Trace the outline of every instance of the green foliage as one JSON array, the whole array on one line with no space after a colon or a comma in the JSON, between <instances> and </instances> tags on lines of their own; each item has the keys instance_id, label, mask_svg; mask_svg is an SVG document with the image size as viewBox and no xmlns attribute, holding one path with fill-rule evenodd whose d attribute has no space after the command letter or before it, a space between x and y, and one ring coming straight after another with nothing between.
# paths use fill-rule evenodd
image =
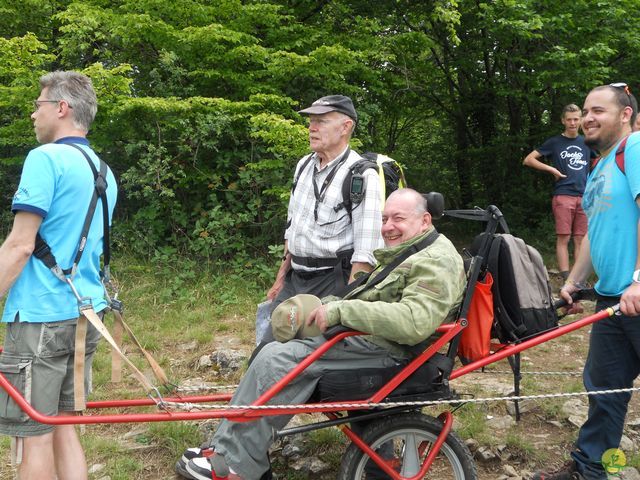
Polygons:
<instances>
[{"instance_id":1,"label":"green foliage","mask_svg":"<svg viewBox=\"0 0 640 480\"><path fill-rule=\"evenodd\" d=\"M634 55L640 48L633 21L640 12L640 5L633 0L602 0L597 8L585 0L565 4L548 0L452 1L411 2L406 0L327 2L271 0L174 0L88 0L64 1L6 0L0 10L0 197L8 205L19 177L19 165L34 141L29 115L39 75L50 69L79 69L92 76L101 106L89 139L116 173L121 184L115 236L118 246L150 259L168 252L211 263L238 259L239 265L266 252L268 245L281 244L292 168L309 147L303 121L296 111L322 95L341 92L354 98L360 116L353 147L390 154L405 165L410 184L421 190L443 191L449 207L499 205L514 231L524 232L552 249L553 232L549 228L550 180L521 166L522 158L549 135L559 132L558 114L565 103L579 103L594 85L622 80L637 86L639 78ZM3 210L0 229L8 230L12 216Z\"/></svg>"}]
</instances>

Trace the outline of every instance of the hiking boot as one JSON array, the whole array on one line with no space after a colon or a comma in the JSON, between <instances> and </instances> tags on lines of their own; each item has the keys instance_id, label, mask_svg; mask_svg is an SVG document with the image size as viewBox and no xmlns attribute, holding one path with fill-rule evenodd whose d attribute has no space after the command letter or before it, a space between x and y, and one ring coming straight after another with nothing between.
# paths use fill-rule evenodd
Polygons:
<instances>
[{"instance_id":1,"label":"hiking boot","mask_svg":"<svg viewBox=\"0 0 640 480\"><path fill-rule=\"evenodd\" d=\"M196 480L243 480L240 476L234 473L231 473L223 457L219 455L214 455L207 457L197 457L190 460L186 465L187 472Z\"/></svg>"},{"instance_id":2,"label":"hiking boot","mask_svg":"<svg viewBox=\"0 0 640 480\"><path fill-rule=\"evenodd\" d=\"M213 453L213 448L206 448L192 447L194 448L189 448L184 452L182 456L177 462L175 466L175 472L182 477L190 480L194 480L194 478L186 469L186 464L192 459L200 457L210 457Z\"/></svg>"},{"instance_id":3,"label":"hiking boot","mask_svg":"<svg viewBox=\"0 0 640 480\"><path fill-rule=\"evenodd\" d=\"M584 480L584 478L577 470L575 461L571 460L562 465L559 469L553 470L549 470L537 472L532 476L532 480Z\"/></svg>"}]
</instances>

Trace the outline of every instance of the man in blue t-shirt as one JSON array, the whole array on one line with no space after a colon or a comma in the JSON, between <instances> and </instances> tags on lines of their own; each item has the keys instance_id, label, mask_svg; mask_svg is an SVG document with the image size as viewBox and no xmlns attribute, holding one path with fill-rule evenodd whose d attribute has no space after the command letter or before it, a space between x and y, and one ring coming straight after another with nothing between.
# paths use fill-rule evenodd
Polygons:
<instances>
[{"instance_id":1,"label":"man in blue t-shirt","mask_svg":"<svg viewBox=\"0 0 640 480\"><path fill-rule=\"evenodd\" d=\"M582 239L586 233L587 223L581 202L586 182L591 154L589 147L585 145L584 138L578 134L581 118L580 108L576 105L570 104L564 107L561 120L565 128L564 132L545 141L542 146L538 147L525 157L523 164L532 168L550 173L554 178L556 183L553 191L552 208L555 220L556 232L556 251L558 266L562 276L566 280L570 266L568 244L573 235L574 258L578 257ZM541 161L546 157L552 163L548 164Z\"/></svg>"},{"instance_id":2,"label":"man in blue t-shirt","mask_svg":"<svg viewBox=\"0 0 640 480\"><path fill-rule=\"evenodd\" d=\"M85 138L97 111L97 99L90 79L80 73L55 71L40 78L41 91L31 116L37 140L42 145L30 151L25 161L18 188L11 204L15 216L11 231L0 248L0 297L9 290L2 319L7 326L3 351L0 357L0 370L34 408L42 414L53 416L75 411L74 376L75 333L79 309L76 296L64 278L59 278L33 255L37 233L48 245L59 266L64 269L74 264L81 242L85 247L74 273L69 274L77 293L89 301L96 312L102 312L107 306L100 277L100 257L103 251L104 228L102 202L97 203L85 242L80 241L83 226L94 191L94 176L89 161L100 171L100 161ZM13 437L20 480L88 479L84 453L73 425L50 425L39 423L26 416L4 390L0 389L0 433ZM78 393L90 390L91 362L101 334L89 324L85 342L84 385L78 386ZM107 168L106 191L110 221L117 194L116 182L112 172Z\"/></svg>"},{"instance_id":3,"label":"man in blue t-shirt","mask_svg":"<svg viewBox=\"0 0 640 480\"><path fill-rule=\"evenodd\" d=\"M580 254L561 292L562 297L572 304L570 295L582 288L594 269L598 277L595 287L598 296L597 311L619 304L622 315L617 315L595 322L591 328L589 351L583 374L583 381L587 391L630 389L640 372L640 248L638 232L640 228L640 134L636 133L628 137L624 153L624 173L616 162L616 152L622 140L631 133L637 112L637 102L625 84L614 84L594 88L586 98L583 111L583 127L587 145L599 152L601 159L590 174L583 198L583 206L588 218L588 233L584 240ZM534 475L533 480L554 480L571 479L606 480L608 473L616 473L616 469L607 472L606 452L619 447L631 392L590 395L588 417L580 430L571 461L555 472L541 472Z\"/></svg>"}]
</instances>

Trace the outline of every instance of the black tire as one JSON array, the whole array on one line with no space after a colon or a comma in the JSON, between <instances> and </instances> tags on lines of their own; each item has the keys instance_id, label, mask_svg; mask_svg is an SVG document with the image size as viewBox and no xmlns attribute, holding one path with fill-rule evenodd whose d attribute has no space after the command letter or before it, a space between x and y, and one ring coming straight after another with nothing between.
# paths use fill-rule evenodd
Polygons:
<instances>
[{"instance_id":1,"label":"black tire","mask_svg":"<svg viewBox=\"0 0 640 480\"><path fill-rule=\"evenodd\" d=\"M378 448L384 444L381 450L385 450L391 455L391 445L393 445L393 460L396 469L402 476L409 477L416 475L431 446L442 430L442 421L418 412L410 412L388 416L372 422L365 431L362 438L369 446L384 455ZM464 443L454 432L450 432L432 466L422 478L436 480L477 480L477 474L473 457ZM361 449L351 443L342 459L338 480L390 479L390 477L382 472ZM372 466L378 471L372 472Z\"/></svg>"}]
</instances>

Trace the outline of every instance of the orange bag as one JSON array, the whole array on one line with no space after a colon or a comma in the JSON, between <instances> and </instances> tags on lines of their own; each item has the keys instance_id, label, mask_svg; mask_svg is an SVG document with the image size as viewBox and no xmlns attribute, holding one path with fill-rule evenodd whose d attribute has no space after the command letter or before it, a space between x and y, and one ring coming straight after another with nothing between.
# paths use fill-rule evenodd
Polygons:
<instances>
[{"instance_id":1,"label":"orange bag","mask_svg":"<svg viewBox=\"0 0 640 480\"><path fill-rule=\"evenodd\" d=\"M477 281L467 316L468 323L467 327L463 329L458 348L458 354L463 364L469 363L485 357L490 353L491 330L494 317L493 297L492 292L493 278L489 272L487 272L483 281Z\"/></svg>"}]
</instances>

